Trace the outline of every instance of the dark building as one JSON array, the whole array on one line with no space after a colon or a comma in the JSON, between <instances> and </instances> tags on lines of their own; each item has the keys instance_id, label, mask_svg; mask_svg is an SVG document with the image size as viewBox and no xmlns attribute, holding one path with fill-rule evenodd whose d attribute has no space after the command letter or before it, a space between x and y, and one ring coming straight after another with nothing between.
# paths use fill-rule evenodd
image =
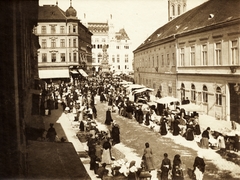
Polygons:
<instances>
[{"instance_id":1,"label":"dark building","mask_svg":"<svg viewBox=\"0 0 240 180\"><path fill-rule=\"evenodd\" d=\"M38 94L36 90L39 86L36 84L38 75L37 50L39 48L38 39L33 33L33 28L37 25L38 5L38 0L30 0L26 1L16 0L12 0L8 1L0 1L1 10L0 13L1 17L0 21L1 28L0 35L1 49L0 47L1 57L1 66L0 75L1 79L0 98L0 120L1 124L0 129L1 140L0 141L0 179L13 178L24 178L27 174L27 160L26 145L27 147L26 139L25 128L31 119L30 118L32 114L38 113L38 104L34 102L32 107L32 101L38 100Z\"/></svg>"}]
</instances>

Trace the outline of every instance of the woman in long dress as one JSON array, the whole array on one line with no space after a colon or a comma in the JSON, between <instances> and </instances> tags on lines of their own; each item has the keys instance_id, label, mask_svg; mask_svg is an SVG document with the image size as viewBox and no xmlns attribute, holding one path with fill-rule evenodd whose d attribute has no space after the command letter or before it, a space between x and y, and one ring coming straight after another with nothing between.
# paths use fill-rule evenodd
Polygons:
<instances>
[{"instance_id":1,"label":"woman in long dress","mask_svg":"<svg viewBox=\"0 0 240 180\"><path fill-rule=\"evenodd\" d=\"M102 163L111 164L111 145L109 141L109 139L106 139L108 140L104 142L103 145L102 159Z\"/></svg>"},{"instance_id":2,"label":"woman in long dress","mask_svg":"<svg viewBox=\"0 0 240 180\"><path fill-rule=\"evenodd\" d=\"M182 180L184 179L182 167L181 168L182 164L181 159L180 160L180 155L178 154L177 153L174 157L172 171L172 179L175 180Z\"/></svg>"},{"instance_id":3,"label":"woman in long dress","mask_svg":"<svg viewBox=\"0 0 240 180\"><path fill-rule=\"evenodd\" d=\"M145 144L144 154L143 152L143 158L145 165L145 170L150 171L154 170L155 169L154 167L153 156L152 149L151 149L149 144L147 141Z\"/></svg>"},{"instance_id":4,"label":"woman in long dress","mask_svg":"<svg viewBox=\"0 0 240 180\"><path fill-rule=\"evenodd\" d=\"M160 134L162 135L166 135L167 133L166 123L167 121L165 117L164 116L161 120L160 125L161 123L160 130Z\"/></svg>"}]
</instances>

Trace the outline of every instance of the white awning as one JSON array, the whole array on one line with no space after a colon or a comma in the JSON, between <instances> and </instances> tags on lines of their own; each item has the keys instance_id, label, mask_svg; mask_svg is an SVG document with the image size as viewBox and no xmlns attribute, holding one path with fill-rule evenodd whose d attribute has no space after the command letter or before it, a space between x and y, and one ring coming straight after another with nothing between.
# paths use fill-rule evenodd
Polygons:
<instances>
[{"instance_id":1,"label":"white awning","mask_svg":"<svg viewBox=\"0 0 240 180\"><path fill-rule=\"evenodd\" d=\"M195 112L193 111L198 112L202 112L203 110L202 106L201 105L191 104L186 104L178 106L181 110L182 107L185 111L191 112Z\"/></svg>"},{"instance_id":2,"label":"white awning","mask_svg":"<svg viewBox=\"0 0 240 180\"><path fill-rule=\"evenodd\" d=\"M145 87L143 88L137 89L132 92L132 94L135 94L147 91L150 92L154 91L154 89Z\"/></svg>"},{"instance_id":3,"label":"white awning","mask_svg":"<svg viewBox=\"0 0 240 180\"><path fill-rule=\"evenodd\" d=\"M73 74L78 74L80 73L76 70L71 70L70 72Z\"/></svg>"},{"instance_id":4,"label":"white awning","mask_svg":"<svg viewBox=\"0 0 240 180\"><path fill-rule=\"evenodd\" d=\"M79 73L84 77L88 77L87 73L82 69L78 69Z\"/></svg>"},{"instance_id":5,"label":"white awning","mask_svg":"<svg viewBox=\"0 0 240 180\"><path fill-rule=\"evenodd\" d=\"M155 100L156 103L163 104L167 104L173 102L180 102L177 98L171 97L164 97L162 98L161 98L157 100Z\"/></svg>"},{"instance_id":6,"label":"white awning","mask_svg":"<svg viewBox=\"0 0 240 180\"><path fill-rule=\"evenodd\" d=\"M61 78L67 78L71 77L69 75L69 70L67 69L56 70L52 70L48 69L50 70L39 70L39 78L42 79L46 79Z\"/></svg>"}]
</instances>

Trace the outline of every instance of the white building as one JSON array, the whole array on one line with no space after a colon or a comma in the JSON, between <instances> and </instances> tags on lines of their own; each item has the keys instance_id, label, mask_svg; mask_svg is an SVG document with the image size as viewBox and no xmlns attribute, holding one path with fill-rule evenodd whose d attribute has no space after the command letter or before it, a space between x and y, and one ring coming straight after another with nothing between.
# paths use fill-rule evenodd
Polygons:
<instances>
[{"instance_id":1,"label":"white building","mask_svg":"<svg viewBox=\"0 0 240 180\"><path fill-rule=\"evenodd\" d=\"M115 31L114 26L112 22L112 17L109 18L111 19L107 22L90 22L86 23L86 25L91 33L93 34L92 39L92 65L95 69L97 72L101 69L101 65L103 56L103 51L102 49L105 44L107 47L107 55L108 59L109 69L111 72L126 73L132 72L133 53L131 48L132 44L130 39L127 34L124 28L121 29L117 32Z\"/></svg>"}]
</instances>

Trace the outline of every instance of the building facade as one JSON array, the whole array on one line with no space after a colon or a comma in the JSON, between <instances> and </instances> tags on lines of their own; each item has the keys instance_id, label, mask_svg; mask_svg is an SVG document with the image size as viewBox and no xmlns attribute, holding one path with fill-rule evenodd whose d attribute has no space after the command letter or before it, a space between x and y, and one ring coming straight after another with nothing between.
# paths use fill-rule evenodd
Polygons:
<instances>
[{"instance_id":1,"label":"building facade","mask_svg":"<svg viewBox=\"0 0 240 180\"><path fill-rule=\"evenodd\" d=\"M110 16L110 18L108 22L88 22L87 25L86 25L93 35L92 38L92 56L93 60L92 63L93 69L97 72L101 71L102 67L103 53L103 46L107 47L107 59L109 68L109 72L118 73L127 73L132 72L132 67L133 57L132 48L131 50L132 43L126 32L124 28L121 29L117 32L115 31L114 26L112 20L112 16Z\"/></svg>"},{"instance_id":2,"label":"building facade","mask_svg":"<svg viewBox=\"0 0 240 180\"><path fill-rule=\"evenodd\" d=\"M28 162L26 128L29 127L34 120L32 115L36 115L39 114L39 96L40 92L38 88L38 73L37 50L39 48L38 39L33 33L33 28L37 25L38 5L38 0L34 0L24 1L17 0L13 1L1 1L0 3L1 7L5 7L0 11L1 17L0 21L1 27L0 37L1 43L1 69L0 73L1 77L1 99L0 108L1 124L0 131L1 135L0 158L0 179L26 179L28 172Z\"/></svg>"},{"instance_id":3,"label":"building facade","mask_svg":"<svg viewBox=\"0 0 240 180\"><path fill-rule=\"evenodd\" d=\"M56 5L44 5L39 7L38 21L38 25L35 30L35 34L39 36L39 43L41 47L38 52L39 76L41 79L45 79L49 82L56 80L63 80L68 81L74 78L75 74L79 73L78 69L82 69L87 70L89 65L91 62L91 33L80 21L77 17L77 11L72 7L71 3L70 6L65 12Z\"/></svg>"},{"instance_id":4,"label":"building facade","mask_svg":"<svg viewBox=\"0 0 240 180\"><path fill-rule=\"evenodd\" d=\"M228 1L224 1L210 0L174 19L160 28L155 32L141 45L134 51L134 62L135 78L137 82L145 84L156 89L161 88L163 96L170 95L174 96L182 100L188 97L192 103L200 105L203 109L204 113L220 120L235 121L240 123L240 93L239 89L240 81L240 58L239 60L240 48L240 15L238 11L240 2L232 0ZM224 13L219 13L218 9L224 6ZM171 76L172 84L168 81ZM171 75L166 69L171 70Z\"/></svg>"}]
</instances>

